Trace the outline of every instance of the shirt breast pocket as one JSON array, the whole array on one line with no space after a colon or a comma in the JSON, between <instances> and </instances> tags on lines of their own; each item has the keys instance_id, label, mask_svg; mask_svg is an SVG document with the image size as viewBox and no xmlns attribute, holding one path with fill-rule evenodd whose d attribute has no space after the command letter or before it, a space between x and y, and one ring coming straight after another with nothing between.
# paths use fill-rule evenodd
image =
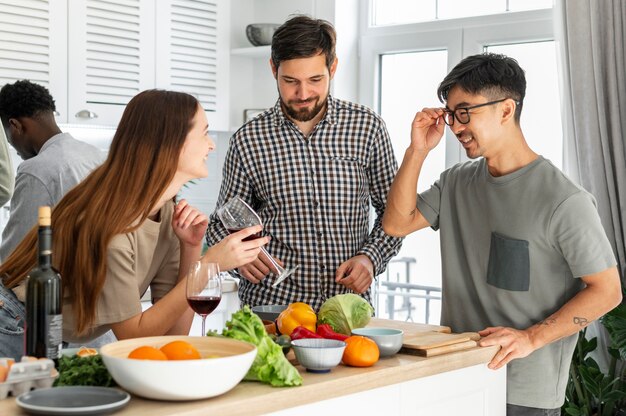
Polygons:
<instances>
[{"instance_id":1,"label":"shirt breast pocket","mask_svg":"<svg viewBox=\"0 0 626 416\"><path fill-rule=\"evenodd\" d=\"M530 278L529 245L528 241L510 238L506 237L492 231L487 277L487 283L498 288L513 291L528 291Z\"/></svg>"}]
</instances>

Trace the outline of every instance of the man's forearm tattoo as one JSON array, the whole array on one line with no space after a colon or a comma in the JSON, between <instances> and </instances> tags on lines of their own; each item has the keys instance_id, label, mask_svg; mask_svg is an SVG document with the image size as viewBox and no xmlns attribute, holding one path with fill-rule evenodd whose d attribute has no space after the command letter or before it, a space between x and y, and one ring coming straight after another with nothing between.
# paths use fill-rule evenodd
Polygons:
<instances>
[{"instance_id":1,"label":"man's forearm tattoo","mask_svg":"<svg viewBox=\"0 0 626 416\"><path fill-rule=\"evenodd\" d=\"M581 327L583 327L589 324L589 322L586 318L582 317L578 317L576 316L574 317L573 318L573 323L580 326Z\"/></svg>"},{"instance_id":2,"label":"man's forearm tattoo","mask_svg":"<svg viewBox=\"0 0 626 416\"><path fill-rule=\"evenodd\" d=\"M538 322L538 325L542 325L546 326L555 324L556 323L556 319L554 318L547 318Z\"/></svg>"}]
</instances>

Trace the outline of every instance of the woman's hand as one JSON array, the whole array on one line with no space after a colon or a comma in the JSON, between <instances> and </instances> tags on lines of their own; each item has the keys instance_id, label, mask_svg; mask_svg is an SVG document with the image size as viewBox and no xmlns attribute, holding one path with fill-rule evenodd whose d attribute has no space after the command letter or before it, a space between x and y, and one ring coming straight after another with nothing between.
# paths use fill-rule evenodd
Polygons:
<instances>
[{"instance_id":1,"label":"woman's hand","mask_svg":"<svg viewBox=\"0 0 626 416\"><path fill-rule=\"evenodd\" d=\"M172 227L174 232L180 241L181 245L183 244L194 247L201 246L208 224L208 217L195 208L189 205L186 200L182 199L175 207L172 220Z\"/></svg>"},{"instance_id":2,"label":"woman's hand","mask_svg":"<svg viewBox=\"0 0 626 416\"><path fill-rule=\"evenodd\" d=\"M244 240L262 231L262 226L259 225L243 229L226 237L216 244L210 247L204 257L207 261L218 262L221 270L225 271L234 269L254 261L258 256L260 252L260 247L266 244L270 241L270 237L261 237L245 241Z\"/></svg>"}]
</instances>

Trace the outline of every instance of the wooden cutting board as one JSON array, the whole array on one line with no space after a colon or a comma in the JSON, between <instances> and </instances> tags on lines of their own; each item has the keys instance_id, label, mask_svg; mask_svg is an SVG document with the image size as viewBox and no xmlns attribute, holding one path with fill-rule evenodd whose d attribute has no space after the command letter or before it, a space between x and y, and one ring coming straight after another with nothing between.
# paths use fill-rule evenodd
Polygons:
<instances>
[{"instance_id":1,"label":"wooden cutting board","mask_svg":"<svg viewBox=\"0 0 626 416\"><path fill-rule=\"evenodd\" d=\"M409 348L403 346L399 352L402 353L412 355L417 355L425 357L431 357L472 348L477 347L477 342L472 340L465 341L456 343L442 346L423 349L419 349Z\"/></svg>"},{"instance_id":2,"label":"wooden cutting board","mask_svg":"<svg viewBox=\"0 0 626 416\"><path fill-rule=\"evenodd\" d=\"M415 349L424 349L435 348L458 343L467 341L471 341L469 335L459 334L454 334L431 332L429 333L425 333L413 335L404 335L403 343L403 347Z\"/></svg>"},{"instance_id":3,"label":"wooden cutting board","mask_svg":"<svg viewBox=\"0 0 626 416\"><path fill-rule=\"evenodd\" d=\"M368 327L377 327L399 329L403 331L405 335L409 334L428 333L435 331L435 332L450 333L451 331L450 327L444 326L431 325L394 320L375 318L371 318L367 326Z\"/></svg>"},{"instance_id":4,"label":"wooden cutting board","mask_svg":"<svg viewBox=\"0 0 626 416\"><path fill-rule=\"evenodd\" d=\"M401 352L429 357L472 348L477 346L477 341L481 337L476 333L451 334L441 333L431 333L404 337L403 346Z\"/></svg>"}]
</instances>

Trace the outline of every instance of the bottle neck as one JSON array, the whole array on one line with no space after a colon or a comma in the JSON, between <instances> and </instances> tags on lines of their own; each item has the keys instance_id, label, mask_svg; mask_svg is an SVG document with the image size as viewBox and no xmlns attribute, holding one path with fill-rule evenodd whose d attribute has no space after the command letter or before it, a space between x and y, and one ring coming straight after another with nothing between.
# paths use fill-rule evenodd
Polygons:
<instances>
[{"instance_id":1,"label":"bottle neck","mask_svg":"<svg viewBox=\"0 0 626 416\"><path fill-rule=\"evenodd\" d=\"M38 263L40 268L50 268L52 265L52 231L50 226L39 226L38 239L39 239L38 246Z\"/></svg>"}]
</instances>

